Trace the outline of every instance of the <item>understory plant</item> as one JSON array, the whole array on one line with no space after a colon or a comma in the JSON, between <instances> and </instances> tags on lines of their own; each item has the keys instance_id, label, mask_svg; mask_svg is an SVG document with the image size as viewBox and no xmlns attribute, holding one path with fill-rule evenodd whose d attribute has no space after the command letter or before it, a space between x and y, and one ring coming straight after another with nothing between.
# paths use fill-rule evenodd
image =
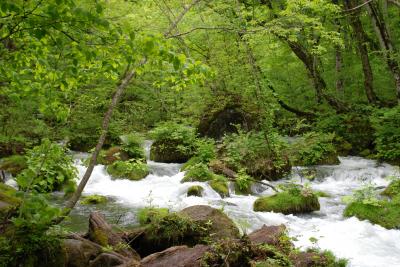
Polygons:
<instances>
[{"instance_id":1,"label":"understory plant","mask_svg":"<svg viewBox=\"0 0 400 267\"><path fill-rule=\"evenodd\" d=\"M67 150L63 147L57 144L53 143L49 139L44 139L40 145L28 150L26 154L27 166L17 177L16 180L20 189L24 191L31 190L37 192L49 192L58 191L64 188L67 192L73 190L77 176L77 170L73 164L73 157L67 154Z\"/></svg>"},{"instance_id":2,"label":"understory plant","mask_svg":"<svg viewBox=\"0 0 400 267\"><path fill-rule=\"evenodd\" d=\"M144 140L143 136L137 133L131 133L126 135L120 136L120 138L122 143L121 148L122 146L122 150L126 152L130 158L141 159L145 160L145 155L143 146Z\"/></svg>"}]
</instances>

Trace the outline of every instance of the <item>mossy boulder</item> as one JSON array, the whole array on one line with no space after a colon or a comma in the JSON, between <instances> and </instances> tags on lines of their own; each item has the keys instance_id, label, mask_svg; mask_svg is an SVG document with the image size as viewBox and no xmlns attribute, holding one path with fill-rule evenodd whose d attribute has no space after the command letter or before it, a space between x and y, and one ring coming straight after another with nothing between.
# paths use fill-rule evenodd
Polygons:
<instances>
[{"instance_id":1,"label":"mossy boulder","mask_svg":"<svg viewBox=\"0 0 400 267\"><path fill-rule=\"evenodd\" d=\"M221 176L215 176L215 178L209 182L210 187L219 194L222 198L230 196L229 195L229 186L227 181L226 178L225 178Z\"/></svg>"},{"instance_id":2,"label":"mossy boulder","mask_svg":"<svg viewBox=\"0 0 400 267\"><path fill-rule=\"evenodd\" d=\"M165 140L167 141L157 141L152 144L150 152L150 159L157 162L172 163L183 163L188 161L193 155L191 152L186 152L183 148L186 144L175 141Z\"/></svg>"},{"instance_id":3,"label":"mossy boulder","mask_svg":"<svg viewBox=\"0 0 400 267\"><path fill-rule=\"evenodd\" d=\"M106 150L103 155L102 161L104 165L110 165L117 161L126 161L130 158L128 154L120 147L118 146L114 146L116 147L112 147Z\"/></svg>"},{"instance_id":4,"label":"mossy boulder","mask_svg":"<svg viewBox=\"0 0 400 267\"><path fill-rule=\"evenodd\" d=\"M3 158L0 162L0 170L2 170L8 172L13 176L15 177L25 169L27 168L27 164L26 159L24 156L20 155L15 155L5 158Z\"/></svg>"},{"instance_id":5,"label":"mossy boulder","mask_svg":"<svg viewBox=\"0 0 400 267\"><path fill-rule=\"evenodd\" d=\"M201 197L204 190L205 189L201 186L192 186L190 187L189 187L187 192L187 196L196 196Z\"/></svg>"},{"instance_id":6,"label":"mossy boulder","mask_svg":"<svg viewBox=\"0 0 400 267\"><path fill-rule=\"evenodd\" d=\"M90 195L86 196L83 196L81 201L80 202L81 204L86 205L104 204L108 202L107 197L99 195Z\"/></svg>"},{"instance_id":7,"label":"mossy boulder","mask_svg":"<svg viewBox=\"0 0 400 267\"><path fill-rule=\"evenodd\" d=\"M179 214L189 218L195 222L208 224L208 222L211 222L210 236L211 240L217 241L221 239L232 239L239 238L240 234L238 229L232 220L224 213L220 210L211 207L206 205L197 205L186 208L179 212Z\"/></svg>"},{"instance_id":8,"label":"mossy boulder","mask_svg":"<svg viewBox=\"0 0 400 267\"><path fill-rule=\"evenodd\" d=\"M386 196L391 197L391 198L397 196L395 195L400 195L400 179L395 179L397 180L392 181L385 189L382 193L382 195Z\"/></svg>"},{"instance_id":9,"label":"mossy boulder","mask_svg":"<svg viewBox=\"0 0 400 267\"><path fill-rule=\"evenodd\" d=\"M2 221L6 218L7 218L15 212L20 204L21 202L21 198L20 200L17 196L16 198L16 190L13 188L9 186L2 183L0 183L0 221Z\"/></svg>"},{"instance_id":10,"label":"mossy boulder","mask_svg":"<svg viewBox=\"0 0 400 267\"><path fill-rule=\"evenodd\" d=\"M146 208L140 209L137 214L137 218L140 224L140 225L144 226L156 221L160 220L169 214L169 210L166 208L162 208L148 207Z\"/></svg>"},{"instance_id":11,"label":"mossy boulder","mask_svg":"<svg viewBox=\"0 0 400 267\"><path fill-rule=\"evenodd\" d=\"M141 220L142 226L128 232L124 235L124 239L129 243L131 247L135 250L143 257L148 255L168 248L172 246L183 245L193 246L197 244L205 243L208 239L210 234L210 226L205 222L196 221L179 213L159 213L159 209L154 210L157 214L151 215L149 212L147 219ZM152 212L152 208L148 211Z\"/></svg>"},{"instance_id":12,"label":"mossy boulder","mask_svg":"<svg viewBox=\"0 0 400 267\"><path fill-rule=\"evenodd\" d=\"M271 196L267 196L258 198L254 203L253 207L254 211L269 212L277 212L285 214L292 214L307 213L320 210L320 205L318 199L316 195L312 193L308 195L296 194L292 194L286 191L283 191Z\"/></svg>"},{"instance_id":13,"label":"mossy boulder","mask_svg":"<svg viewBox=\"0 0 400 267\"><path fill-rule=\"evenodd\" d=\"M140 161L130 160L128 161L116 161L112 164L107 167L107 171L112 177L117 179L119 178L133 180L140 180L144 178L149 174L149 170L147 164Z\"/></svg>"},{"instance_id":14,"label":"mossy boulder","mask_svg":"<svg viewBox=\"0 0 400 267\"><path fill-rule=\"evenodd\" d=\"M360 202L354 202L349 204L344 211L344 217L350 217L354 216L361 220L369 220L371 223L380 225L388 229L400 229L400 201L380 201L377 205L367 204Z\"/></svg>"},{"instance_id":15,"label":"mossy boulder","mask_svg":"<svg viewBox=\"0 0 400 267\"><path fill-rule=\"evenodd\" d=\"M203 182L212 180L214 178L214 174L209 170L207 165L203 163L198 163L187 169L187 170L184 177L181 182L183 183L185 182L189 182L198 181Z\"/></svg>"}]
</instances>

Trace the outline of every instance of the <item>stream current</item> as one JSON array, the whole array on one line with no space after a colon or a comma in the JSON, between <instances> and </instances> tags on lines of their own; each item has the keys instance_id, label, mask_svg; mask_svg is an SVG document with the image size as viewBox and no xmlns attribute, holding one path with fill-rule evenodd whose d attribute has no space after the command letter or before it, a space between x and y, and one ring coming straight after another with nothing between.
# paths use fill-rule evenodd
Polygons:
<instances>
[{"instance_id":1,"label":"stream current","mask_svg":"<svg viewBox=\"0 0 400 267\"><path fill-rule=\"evenodd\" d=\"M170 164L147 161L151 171L147 177L139 181L132 181L125 179L113 180L107 173L103 165L97 165L85 189L84 194L100 194L109 197L112 201L106 205L98 205L94 207L79 205L72 214L72 219L68 224L75 230L85 231L88 214L95 209L103 211L111 222L127 227L137 222L135 215L139 208L151 206L168 208L173 211L178 211L189 206L202 204L223 209L228 216L233 219L240 229L248 233L259 228L264 224L269 225L285 224L296 246L304 249L312 246L330 250L338 257L349 259L349 266L356 267L400 267L400 230L388 230L378 225L374 225L367 221L361 221L354 217L345 219L342 215L345 205L342 201L342 197L352 194L352 191L370 182L379 187L387 186L389 182L385 177L392 175L397 171L393 166L357 157L340 157L340 165L330 166L318 166L310 168L317 175L310 183L312 189L326 192L330 197L320 197L321 210L305 215L286 215L270 212L253 212L252 207L257 197L261 195L270 195L274 192L267 187L259 185L254 186L253 191L257 194L245 196L237 195L231 190L230 197L222 198L206 183L202 182L180 183L185 173L179 171L181 164ZM187 190L191 185L201 185L204 189L202 197L186 196ZM305 168L295 166L290 176L285 179L305 182L300 174ZM75 162L79 172L81 178L86 168L78 158ZM146 152L149 152L150 142L146 146Z\"/></svg>"}]
</instances>

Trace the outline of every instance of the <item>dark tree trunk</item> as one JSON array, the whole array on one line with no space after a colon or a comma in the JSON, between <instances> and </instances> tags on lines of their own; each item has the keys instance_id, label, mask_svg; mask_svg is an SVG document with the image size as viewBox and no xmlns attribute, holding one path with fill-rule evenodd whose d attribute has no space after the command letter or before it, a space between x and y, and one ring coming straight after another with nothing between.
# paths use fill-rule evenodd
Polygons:
<instances>
[{"instance_id":1,"label":"dark tree trunk","mask_svg":"<svg viewBox=\"0 0 400 267\"><path fill-rule=\"evenodd\" d=\"M343 61L342 52L340 47L336 47L335 56L335 63L336 81L336 91L341 95L345 94L344 93L344 82L342 76Z\"/></svg>"},{"instance_id":2,"label":"dark tree trunk","mask_svg":"<svg viewBox=\"0 0 400 267\"><path fill-rule=\"evenodd\" d=\"M369 59L367 42L366 41L365 34L359 15L360 12L359 9L353 9L357 6L357 2L353 0L345 0L344 2L347 10L353 10L350 16L350 23L353 30L361 60L364 77L364 85L367 98L369 103L373 104L377 104L378 99L374 91L373 84L373 74Z\"/></svg>"},{"instance_id":3,"label":"dark tree trunk","mask_svg":"<svg viewBox=\"0 0 400 267\"><path fill-rule=\"evenodd\" d=\"M394 46L392 41L382 12L380 8L376 2L373 1L368 3L367 8L372 20L373 26L377 36L382 50L386 60L388 67L391 72L395 82L396 92L398 101L400 104L400 71L399 64L395 57L395 55L397 52Z\"/></svg>"}]
</instances>

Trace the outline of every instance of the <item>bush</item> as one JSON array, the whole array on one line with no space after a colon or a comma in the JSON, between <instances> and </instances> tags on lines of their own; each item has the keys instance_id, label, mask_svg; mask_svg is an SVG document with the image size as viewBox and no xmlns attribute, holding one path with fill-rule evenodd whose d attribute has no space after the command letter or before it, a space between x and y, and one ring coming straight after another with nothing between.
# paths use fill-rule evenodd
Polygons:
<instances>
[{"instance_id":1,"label":"bush","mask_svg":"<svg viewBox=\"0 0 400 267\"><path fill-rule=\"evenodd\" d=\"M243 171L239 171L238 175L235 180L235 193L238 194L251 194L251 185L253 184L252 179L249 175L248 175L242 170Z\"/></svg>"},{"instance_id":2,"label":"bush","mask_svg":"<svg viewBox=\"0 0 400 267\"><path fill-rule=\"evenodd\" d=\"M67 154L65 148L53 143L49 139L44 139L41 145L28 150L26 155L28 167L17 176L16 180L20 189L25 191L28 190L32 190L38 192L49 192L58 191L67 186L71 188L75 186L75 180L77 177L77 170L74 166L72 157Z\"/></svg>"},{"instance_id":3,"label":"bush","mask_svg":"<svg viewBox=\"0 0 400 267\"><path fill-rule=\"evenodd\" d=\"M271 196L261 197L256 200L253 207L254 211L272 212L279 212L285 214L290 214L305 213L319 210L320 206L317 195L312 192L310 188L306 187L301 187L298 185L292 184L287 185L283 191Z\"/></svg>"},{"instance_id":4,"label":"bush","mask_svg":"<svg viewBox=\"0 0 400 267\"><path fill-rule=\"evenodd\" d=\"M114 178L126 178L132 180L140 180L144 178L149 174L149 170L147 164L142 162L141 160L135 159L130 159L132 160L124 161L116 161L112 164L107 167L107 172Z\"/></svg>"},{"instance_id":5,"label":"bush","mask_svg":"<svg viewBox=\"0 0 400 267\"><path fill-rule=\"evenodd\" d=\"M309 132L301 137L293 144L289 148L292 164L296 165L309 166L309 165L338 164L339 162L336 150L333 142L335 135L333 134L329 134L313 132Z\"/></svg>"},{"instance_id":6,"label":"bush","mask_svg":"<svg viewBox=\"0 0 400 267\"><path fill-rule=\"evenodd\" d=\"M285 152L287 147L286 144L280 136L274 132L267 134L263 132L250 132L244 133L243 131L239 130L238 134L233 134L226 136L223 141L223 152L224 160L232 170L236 170L245 169L248 174L259 179L276 180L282 177L290 171L291 167Z\"/></svg>"},{"instance_id":7,"label":"bush","mask_svg":"<svg viewBox=\"0 0 400 267\"><path fill-rule=\"evenodd\" d=\"M150 132L150 136L154 141L155 144L159 143L161 152L163 149L163 145L165 146L168 144L174 144L176 152L179 152L185 155L190 156L194 154L196 148L195 143L196 145L196 138L195 129L173 122L163 122L151 131Z\"/></svg>"},{"instance_id":8,"label":"bush","mask_svg":"<svg viewBox=\"0 0 400 267\"><path fill-rule=\"evenodd\" d=\"M144 140L143 136L137 133L129 133L131 134L124 135L120 137L122 144L122 150L127 153L130 158L139 159L141 159L145 160L146 158L143 146Z\"/></svg>"},{"instance_id":9,"label":"bush","mask_svg":"<svg viewBox=\"0 0 400 267\"><path fill-rule=\"evenodd\" d=\"M375 142L377 153L377 157L380 159L395 163L400 164L400 106L390 109L381 109L376 111L371 118L372 125L375 130Z\"/></svg>"},{"instance_id":10,"label":"bush","mask_svg":"<svg viewBox=\"0 0 400 267\"><path fill-rule=\"evenodd\" d=\"M396 195L400 195L400 178L395 178L397 179L393 179L386 189L382 192L382 196L383 195L390 197L395 197Z\"/></svg>"},{"instance_id":11,"label":"bush","mask_svg":"<svg viewBox=\"0 0 400 267\"><path fill-rule=\"evenodd\" d=\"M184 177L181 182L187 182L198 181L203 182L208 181L213 179L214 175L209 169L207 165L203 163L198 163L194 165L186 172Z\"/></svg>"},{"instance_id":12,"label":"bush","mask_svg":"<svg viewBox=\"0 0 400 267\"><path fill-rule=\"evenodd\" d=\"M328 114L324 117L320 117L315 126L316 131L324 133L335 133L334 143L340 153L346 155L348 154L357 155L362 151L373 147L373 135L374 131L371 125L369 117L370 111L369 109L364 109L356 112L337 114Z\"/></svg>"}]
</instances>

